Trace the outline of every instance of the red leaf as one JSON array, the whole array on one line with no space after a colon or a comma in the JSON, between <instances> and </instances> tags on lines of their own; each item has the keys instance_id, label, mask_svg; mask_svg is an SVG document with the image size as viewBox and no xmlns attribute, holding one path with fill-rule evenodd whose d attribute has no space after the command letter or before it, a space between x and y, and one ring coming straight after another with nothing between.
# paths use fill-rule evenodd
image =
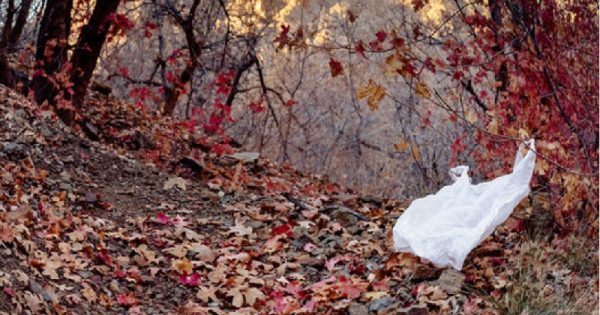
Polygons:
<instances>
[{"instance_id":1,"label":"red leaf","mask_svg":"<svg viewBox=\"0 0 600 315\"><path fill-rule=\"evenodd\" d=\"M112 265L112 257L111 257L106 249L102 249L97 255L97 256L104 264L108 265Z\"/></svg>"},{"instance_id":2,"label":"red leaf","mask_svg":"<svg viewBox=\"0 0 600 315\"><path fill-rule=\"evenodd\" d=\"M422 9L425 5L427 1L421 0L414 0L410 1L412 2L413 9L417 12Z\"/></svg>"},{"instance_id":3,"label":"red leaf","mask_svg":"<svg viewBox=\"0 0 600 315\"><path fill-rule=\"evenodd\" d=\"M337 61L332 58L330 58L329 64L331 72L331 76L334 77L343 74L343 67L341 63Z\"/></svg>"},{"instance_id":4,"label":"red leaf","mask_svg":"<svg viewBox=\"0 0 600 315\"><path fill-rule=\"evenodd\" d=\"M342 294L346 295L347 298L351 299L355 299L361 296L361 295L365 290L368 285L367 283L354 283L351 279L347 279L344 277L340 277L339 280L340 285L339 287Z\"/></svg>"},{"instance_id":5,"label":"red leaf","mask_svg":"<svg viewBox=\"0 0 600 315\"><path fill-rule=\"evenodd\" d=\"M303 310L309 313L314 313L314 309L315 309L317 302L314 298L312 298L302 307L302 311Z\"/></svg>"},{"instance_id":6,"label":"red leaf","mask_svg":"<svg viewBox=\"0 0 600 315\"><path fill-rule=\"evenodd\" d=\"M171 220L168 215L167 215L162 212L158 212L156 215L156 221L159 223L163 224L167 224L171 222Z\"/></svg>"},{"instance_id":7,"label":"red leaf","mask_svg":"<svg viewBox=\"0 0 600 315\"><path fill-rule=\"evenodd\" d=\"M325 265L328 271L333 271L335 267L336 264L341 261L350 261L351 259L352 258L348 255L344 255L342 256L337 256L326 261Z\"/></svg>"},{"instance_id":8,"label":"red leaf","mask_svg":"<svg viewBox=\"0 0 600 315\"><path fill-rule=\"evenodd\" d=\"M292 281L287 284L287 286L282 290L285 292L292 295L297 298L301 298L304 296L302 287L299 283L298 281Z\"/></svg>"},{"instance_id":9,"label":"red leaf","mask_svg":"<svg viewBox=\"0 0 600 315\"><path fill-rule=\"evenodd\" d=\"M113 271L113 277L118 278L125 278L126 274L126 272L125 271L121 269L118 269Z\"/></svg>"},{"instance_id":10,"label":"red leaf","mask_svg":"<svg viewBox=\"0 0 600 315\"><path fill-rule=\"evenodd\" d=\"M371 50L376 51L380 51L384 48L381 47L381 43L378 41L373 41L369 43Z\"/></svg>"},{"instance_id":11,"label":"red leaf","mask_svg":"<svg viewBox=\"0 0 600 315\"><path fill-rule=\"evenodd\" d=\"M200 275L197 273L193 273L191 276L183 275L180 277L180 283L184 285L191 286L198 286L200 282Z\"/></svg>"},{"instance_id":12,"label":"red leaf","mask_svg":"<svg viewBox=\"0 0 600 315\"><path fill-rule=\"evenodd\" d=\"M377 32L376 35L378 41L381 42L385 41L385 40L387 36L386 32L382 30L381 30Z\"/></svg>"},{"instance_id":13,"label":"red leaf","mask_svg":"<svg viewBox=\"0 0 600 315\"><path fill-rule=\"evenodd\" d=\"M289 222L273 228L271 232L271 236L273 237L278 235L285 234L289 237L293 237L292 229L295 225L296 223L292 220L289 221Z\"/></svg>"},{"instance_id":14,"label":"red leaf","mask_svg":"<svg viewBox=\"0 0 600 315\"><path fill-rule=\"evenodd\" d=\"M276 43L280 43L279 44L277 48L279 49L283 48L286 44L288 44L290 39L289 39L288 35L290 30L290 26L288 25L281 25L281 31L277 38L273 41Z\"/></svg>"},{"instance_id":15,"label":"red leaf","mask_svg":"<svg viewBox=\"0 0 600 315\"><path fill-rule=\"evenodd\" d=\"M392 39L391 43L394 48L399 49L403 47L405 42L404 39L396 37Z\"/></svg>"},{"instance_id":16,"label":"red leaf","mask_svg":"<svg viewBox=\"0 0 600 315\"><path fill-rule=\"evenodd\" d=\"M9 287L7 287L2 290L8 295L12 297L15 297L16 296L16 292L11 288Z\"/></svg>"},{"instance_id":17,"label":"red leaf","mask_svg":"<svg viewBox=\"0 0 600 315\"><path fill-rule=\"evenodd\" d=\"M132 306L138 303L137 302L137 301L133 295L129 294L125 295L126 294L120 294L117 296L117 300L118 304L128 306Z\"/></svg>"},{"instance_id":18,"label":"red leaf","mask_svg":"<svg viewBox=\"0 0 600 315\"><path fill-rule=\"evenodd\" d=\"M364 43L362 41L358 41L355 48L356 52L362 57L366 59Z\"/></svg>"},{"instance_id":19,"label":"red leaf","mask_svg":"<svg viewBox=\"0 0 600 315\"><path fill-rule=\"evenodd\" d=\"M45 207L42 202L39 202L37 205L38 210L41 216L44 216L46 211L45 212Z\"/></svg>"}]
</instances>

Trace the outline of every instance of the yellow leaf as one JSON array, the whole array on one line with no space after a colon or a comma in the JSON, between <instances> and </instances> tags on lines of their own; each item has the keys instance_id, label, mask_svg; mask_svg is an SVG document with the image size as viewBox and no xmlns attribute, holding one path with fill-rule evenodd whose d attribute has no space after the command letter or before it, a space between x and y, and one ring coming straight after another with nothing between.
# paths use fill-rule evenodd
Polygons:
<instances>
[{"instance_id":1,"label":"yellow leaf","mask_svg":"<svg viewBox=\"0 0 600 315\"><path fill-rule=\"evenodd\" d=\"M408 149L410 147L410 143L404 140L401 141L401 142L394 144L395 149L399 151L403 151Z\"/></svg>"},{"instance_id":2,"label":"yellow leaf","mask_svg":"<svg viewBox=\"0 0 600 315\"><path fill-rule=\"evenodd\" d=\"M381 101L386 94L386 92L384 88L373 81L369 80L368 86L360 87L357 91L357 98L360 99L367 97L367 102L370 109L374 111L378 109L379 102Z\"/></svg>"},{"instance_id":3,"label":"yellow leaf","mask_svg":"<svg viewBox=\"0 0 600 315\"><path fill-rule=\"evenodd\" d=\"M518 131L519 136L524 139L526 139L530 138L529 134L525 129L521 128Z\"/></svg>"},{"instance_id":4,"label":"yellow leaf","mask_svg":"<svg viewBox=\"0 0 600 315\"><path fill-rule=\"evenodd\" d=\"M535 171L540 175L546 175L548 170L550 169L550 166L545 160L541 159L535 163Z\"/></svg>"},{"instance_id":5,"label":"yellow leaf","mask_svg":"<svg viewBox=\"0 0 600 315\"><path fill-rule=\"evenodd\" d=\"M478 118L475 112L471 110L467 110L465 114L465 118L469 123L474 124L476 121L477 123Z\"/></svg>"},{"instance_id":6,"label":"yellow leaf","mask_svg":"<svg viewBox=\"0 0 600 315\"><path fill-rule=\"evenodd\" d=\"M180 274L190 275L193 271L193 267L191 262L186 258L178 260L176 260L172 261L172 268Z\"/></svg>"},{"instance_id":7,"label":"yellow leaf","mask_svg":"<svg viewBox=\"0 0 600 315\"><path fill-rule=\"evenodd\" d=\"M387 57L385 61L386 65L384 74L387 76L394 76L403 73L404 64L405 64L401 56L396 52L395 53Z\"/></svg>"},{"instance_id":8,"label":"yellow leaf","mask_svg":"<svg viewBox=\"0 0 600 315\"><path fill-rule=\"evenodd\" d=\"M388 294L388 293L384 291L376 291L372 292L368 292L362 295L370 301L376 300L382 298L389 295Z\"/></svg>"},{"instance_id":9,"label":"yellow leaf","mask_svg":"<svg viewBox=\"0 0 600 315\"><path fill-rule=\"evenodd\" d=\"M431 95L429 90L427 86L422 81L417 82L415 89L418 96L419 95L425 98L429 98Z\"/></svg>"},{"instance_id":10,"label":"yellow leaf","mask_svg":"<svg viewBox=\"0 0 600 315\"><path fill-rule=\"evenodd\" d=\"M93 289L87 283L83 282L82 284L83 288L82 290L82 294L89 302L94 303L95 303L97 299L97 295Z\"/></svg>"}]
</instances>

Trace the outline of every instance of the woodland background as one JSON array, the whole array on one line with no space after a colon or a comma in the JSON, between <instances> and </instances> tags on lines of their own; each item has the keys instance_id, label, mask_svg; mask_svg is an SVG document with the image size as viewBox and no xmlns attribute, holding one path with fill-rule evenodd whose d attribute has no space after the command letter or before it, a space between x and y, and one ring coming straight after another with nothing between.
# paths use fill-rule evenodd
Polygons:
<instances>
[{"instance_id":1,"label":"woodland background","mask_svg":"<svg viewBox=\"0 0 600 315\"><path fill-rule=\"evenodd\" d=\"M548 215L558 230L596 232L598 213L598 11L595 1L412 1L286 1L166 0L122 1L60 0L56 1L0 0L0 82L18 89L39 104L54 107L67 125L85 127L86 121L81 109L102 105L85 103L88 88L137 105L140 110L181 121L220 154L237 145L307 172L326 175L333 181L383 197L410 198L426 195L448 183L447 168L462 163L471 164L476 180L492 178L510 171L518 142L534 137L537 141L538 158L531 201L531 213Z\"/></svg>"},{"instance_id":2,"label":"woodland background","mask_svg":"<svg viewBox=\"0 0 600 315\"><path fill-rule=\"evenodd\" d=\"M598 314L598 219L599 79L598 2L589 0L444 1L214 0L0 0L0 314L301 314ZM476 183L510 173L518 146L530 138L536 139L536 166L531 183L531 193L499 227L468 255L462 270L441 269L414 255L393 251L392 226L412 201L449 183L448 168L467 163Z\"/></svg>"}]
</instances>

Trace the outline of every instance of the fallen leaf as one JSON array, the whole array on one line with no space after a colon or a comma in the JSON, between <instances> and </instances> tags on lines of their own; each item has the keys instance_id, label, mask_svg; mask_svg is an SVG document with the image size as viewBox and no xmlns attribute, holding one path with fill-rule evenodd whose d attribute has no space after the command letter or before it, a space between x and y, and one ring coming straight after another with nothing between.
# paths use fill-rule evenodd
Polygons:
<instances>
[{"instance_id":1,"label":"fallen leaf","mask_svg":"<svg viewBox=\"0 0 600 315\"><path fill-rule=\"evenodd\" d=\"M211 301L215 302L219 304L221 303L219 299L217 298L216 294L218 290L214 287L206 287L200 286L197 295L196 295L202 302L207 303Z\"/></svg>"},{"instance_id":2,"label":"fallen leaf","mask_svg":"<svg viewBox=\"0 0 600 315\"><path fill-rule=\"evenodd\" d=\"M266 298L266 297L261 290L257 289L259 288L251 287L244 291L244 294L246 302L249 306L253 306L257 300L262 300Z\"/></svg>"},{"instance_id":3,"label":"fallen leaf","mask_svg":"<svg viewBox=\"0 0 600 315\"><path fill-rule=\"evenodd\" d=\"M347 255L343 255L341 256L337 256L326 261L325 265L328 271L333 271L335 267L336 264L341 261L350 261L351 259L351 257Z\"/></svg>"},{"instance_id":4,"label":"fallen leaf","mask_svg":"<svg viewBox=\"0 0 600 315\"><path fill-rule=\"evenodd\" d=\"M172 269L179 273L180 274L184 275L188 275L192 274L193 270L193 266L191 262L186 258L182 258L184 259L173 260L172 263Z\"/></svg>"},{"instance_id":5,"label":"fallen leaf","mask_svg":"<svg viewBox=\"0 0 600 315\"><path fill-rule=\"evenodd\" d=\"M250 235L253 231L252 227L248 227L244 226L242 222L240 220L236 219L235 226L231 227L228 232L227 234L231 234L233 233L239 236L243 236Z\"/></svg>"},{"instance_id":6,"label":"fallen leaf","mask_svg":"<svg viewBox=\"0 0 600 315\"><path fill-rule=\"evenodd\" d=\"M126 306L132 306L138 303L137 302L137 301L133 295L128 293L129 294L120 294L117 296L117 300L118 304Z\"/></svg>"},{"instance_id":7,"label":"fallen leaf","mask_svg":"<svg viewBox=\"0 0 600 315\"><path fill-rule=\"evenodd\" d=\"M155 221L161 224L167 224L171 222L171 220L168 215L167 215L162 212L158 212L156 215Z\"/></svg>"},{"instance_id":8,"label":"fallen leaf","mask_svg":"<svg viewBox=\"0 0 600 315\"><path fill-rule=\"evenodd\" d=\"M177 187L181 190L186 190L187 184L186 180L180 177L171 177L173 178L169 178L165 183L164 182L163 189L167 190L171 190L173 187Z\"/></svg>"},{"instance_id":9,"label":"fallen leaf","mask_svg":"<svg viewBox=\"0 0 600 315\"><path fill-rule=\"evenodd\" d=\"M189 276L185 275L181 275L180 279L180 283L184 285L191 286L198 286L200 281L200 276L198 273L194 273Z\"/></svg>"},{"instance_id":10,"label":"fallen leaf","mask_svg":"<svg viewBox=\"0 0 600 315\"><path fill-rule=\"evenodd\" d=\"M239 308L243 306L244 300L243 294L241 293L239 289L236 288L232 289L226 295L232 297L232 301L231 304L236 307Z\"/></svg>"}]
</instances>

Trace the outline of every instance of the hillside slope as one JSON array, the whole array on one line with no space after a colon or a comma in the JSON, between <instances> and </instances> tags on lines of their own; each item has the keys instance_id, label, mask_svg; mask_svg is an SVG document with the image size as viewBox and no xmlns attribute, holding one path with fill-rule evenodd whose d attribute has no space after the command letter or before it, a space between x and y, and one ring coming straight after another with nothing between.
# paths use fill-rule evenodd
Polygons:
<instances>
[{"instance_id":1,"label":"hillside slope","mask_svg":"<svg viewBox=\"0 0 600 315\"><path fill-rule=\"evenodd\" d=\"M570 246L567 239L553 243L554 249L527 240L517 221L509 221L470 255L462 272L439 270L411 255L394 253L391 248L391 228L405 206L398 201L357 194L317 177L305 176L289 167L277 166L248 152L219 157L185 146L191 136L157 129L157 122L144 115L135 115L128 105L92 107L87 133L101 140L90 141L80 132L67 131L49 111L42 110L11 91L0 87L0 287L0 311L7 314L240 314L339 313L344 314L519 313L523 306L535 313L528 301L537 301L539 292L542 306L586 313L597 308L597 261L594 253L576 253L577 267L559 248ZM524 283L536 285L541 284L518 295Z\"/></svg>"}]
</instances>

